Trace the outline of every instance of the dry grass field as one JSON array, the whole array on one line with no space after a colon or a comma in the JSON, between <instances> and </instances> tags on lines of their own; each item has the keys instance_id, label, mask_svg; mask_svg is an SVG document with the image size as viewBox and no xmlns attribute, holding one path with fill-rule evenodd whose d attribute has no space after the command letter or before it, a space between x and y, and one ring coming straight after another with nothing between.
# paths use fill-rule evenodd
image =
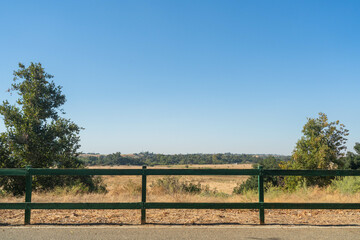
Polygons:
<instances>
[{"instance_id":1,"label":"dry grass field","mask_svg":"<svg viewBox=\"0 0 360 240\"><path fill-rule=\"evenodd\" d=\"M177 176L179 182L184 182L198 184L208 189L211 194L192 194L180 192L168 194L162 189L152 184L165 176L149 176L147 188L147 202L258 202L258 195L252 192L242 195L232 195L233 188L239 183L243 182L248 178L245 176ZM103 180L107 187L108 192L104 194L76 194L76 191L66 191L58 189L48 193L41 193L33 192L32 202L141 202L141 176L103 176ZM171 210L147 210L147 222L153 224L259 224L258 210ZM114 224L119 225L140 223L140 210L32 210L32 224ZM338 225L360 225L360 211L356 210L266 210L266 224L285 224ZM359 202L360 194L346 195L335 192L328 189L311 188L297 191L293 193L285 193L275 189L265 193L265 202ZM0 225L14 225L23 223L23 210L0 210ZM157 166L153 168L215 168L242 169L251 168L250 164L229 165L221 165ZM10 196L0 197L0 202L23 202L24 198L17 198ZM95 168L140 168L136 166L118 166L116 167L92 167Z\"/></svg>"}]
</instances>

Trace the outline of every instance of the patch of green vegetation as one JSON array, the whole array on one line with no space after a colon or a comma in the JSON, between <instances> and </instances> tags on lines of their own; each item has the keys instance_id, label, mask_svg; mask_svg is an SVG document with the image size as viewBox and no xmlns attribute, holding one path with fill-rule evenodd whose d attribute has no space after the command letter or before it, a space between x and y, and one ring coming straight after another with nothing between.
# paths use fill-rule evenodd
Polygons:
<instances>
[{"instance_id":1,"label":"patch of green vegetation","mask_svg":"<svg viewBox=\"0 0 360 240\"><path fill-rule=\"evenodd\" d=\"M333 180L330 187L334 190L338 190L340 193L347 194L354 194L358 192L360 192L360 176L346 176L342 178L340 178L340 177Z\"/></svg>"},{"instance_id":2,"label":"patch of green vegetation","mask_svg":"<svg viewBox=\"0 0 360 240\"><path fill-rule=\"evenodd\" d=\"M137 183L130 179L130 180L126 182L123 186L124 191L130 195L138 195L140 194L142 190L142 186L141 183Z\"/></svg>"},{"instance_id":3,"label":"patch of green vegetation","mask_svg":"<svg viewBox=\"0 0 360 240\"><path fill-rule=\"evenodd\" d=\"M208 185L203 185L200 183L185 182L181 182L180 179L182 177L167 176L165 177L152 182L150 186L153 188L161 189L164 193L168 194L181 193L195 194L199 194L202 196L226 197L229 197L230 195L222 192L218 192L216 189L212 191Z\"/></svg>"},{"instance_id":4,"label":"patch of green vegetation","mask_svg":"<svg viewBox=\"0 0 360 240\"><path fill-rule=\"evenodd\" d=\"M196 184L189 182L181 182L179 181L180 177L168 176L166 176L151 183L150 187L155 188L156 188L163 190L166 194L181 193L199 194L202 190L202 187L200 183Z\"/></svg>"},{"instance_id":5,"label":"patch of green vegetation","mask_svg":"<svg viewBox=\"0 0 360 240\"><path fill-rule=\"evenodd\" d=\"M94 185L92 186L89 185L84 183L79 180L76 180L72 185L60 186L56 186L53 190L52 192L57 195L67 194L76 195L87 194L92 192L94 193L103 194L107 193L106 185L105 185L100 177L94 177L92 180L94 181Z\"/></svg>"},{"instance_id":6,"label":"patch of green vegetation","mask_svg":"<svg viewBox=\"0 0 360 240\"><path fill-rule=\"evenodd\" d=\"M242 194L250 190L253 191L257 191L258 187L258 176L251 176L251 177L247 179L244 183L239 184L233 189L233 193L236 194ZM269 157L260 161L259 164L254 164L252 168L257 169L259 165L263 165L263 169L280 169L280 161L273 157ZM280 186L282 181L282 178L278 176L265 176L264 179L264 187L265 191L274 186Z\"/></svg>"}]
</instances>

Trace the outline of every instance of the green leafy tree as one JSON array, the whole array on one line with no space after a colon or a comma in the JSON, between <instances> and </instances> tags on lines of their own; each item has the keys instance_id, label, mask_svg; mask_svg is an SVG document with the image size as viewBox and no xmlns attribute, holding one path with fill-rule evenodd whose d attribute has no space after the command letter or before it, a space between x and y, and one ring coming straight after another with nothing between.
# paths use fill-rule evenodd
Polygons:
<instances>
[{"instance_id":1,"label":"green leafy tree","mask_svg":"<svg viewBox=\"0 0 360 240\"><path fill-rule=\"evenodd\" d=\"M350 169L355 170L360 169L360 143L356 143L354 147L355 153L349 151L344 159L344 169Z\"/></svg>"},{"instance_id":2,"label":"green leafy tree","mask_svg":"<svg viewBox=\"0 0 360 240\"><path fill-rule=\"evenodd\" d=\"M302 131L303 135L298 141L292 155L292 160L281 165L283 169L303 169L307 170L324 169L329 169L342 167L342 163L341 159L344 155L346 148L345 144L348 139L344 138L348 135L348 131L343 124L340 124L339 121L329 122L326 114L320 112L318 118L309 118L307 123L304 126ZM330 178L311 177L307 178L299 177L286 177L285 180L286 186L293 189L299 185L316 185L323 186L330 183Z\"/></svg>"},{"instance_id":3,"label":"green leafy tree","mask_svg":"<svg viewBox=\"0 0 360 240\"><path fill-rule=\"evenodd\" d=\"M0 113L3 117L6 129L6 133L1 133L0 140L0 168L23 168L27 165L37 168L78 168L82 167L82 162L78 160L79 138L80 127L73 122L60 116L64 111L60 108L66 101L65 95L61 91L61 86L56 86L52 80L53 76L46 73L40 63L32 63L26 68L23 64L19 64L19 69L14 72L14 82L9 92L18 96L17 104L11 105L6 99L0 106ZM95 188L93 181L88 177L54 177L38 176L34 178L34 188L47 190L60 185L70 185L76 182L81 182L91 189ZM0 179L0 185L3 189L16 195L24 193L24 178L18 177L4 177Z\"/></svg>"}]
</instances>

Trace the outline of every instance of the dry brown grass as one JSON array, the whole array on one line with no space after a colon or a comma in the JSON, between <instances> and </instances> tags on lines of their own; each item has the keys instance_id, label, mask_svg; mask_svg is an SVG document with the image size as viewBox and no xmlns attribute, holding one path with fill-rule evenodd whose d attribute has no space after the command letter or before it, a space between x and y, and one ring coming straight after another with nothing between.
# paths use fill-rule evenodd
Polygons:
<instances>
[{"instance_id":1,"label":"dry brown grass","mask_svg":"<svg viewBox=\"0 0 360 240\"><path fill-rule=\"evenodd\" d=\"M84 194L80 195L70 194L59 191L55 191L47 193L40 193L34 192L32 196L32 201L35 202L135 202L140 201L141 197L140 190L137 195L130 186L141 189L141 176L102 176L104 182L107 186L108 194ZM185 182L201 183L203 186L208 185L210 189L229 194L231 194L236 185L246 180L248 176L184 176L179 179ZM148 200L153 202L158 201L176 202L187 201L197 201L202 202L211 201L222 202L227 200L213 197L203 197L187 194L182 194L166 195L151 188L151 183L164 176L148 176L147 180ZM188 168L219 168L238 169L251 168L251 164L228 165L189 165ZM142 167L134 166L119 166L111 167L101 166L92 167L90 168L125 169L137 169ZM17 198L10 196L0 198L0 202L23 202L23 197ZM174 168L185 168L185 165L178 165L174 166L157 166L152 168L159 168L163 169ZM237 196L238 200L240 200L241 196Z\"/></svg>"},{"instance_id":2,"label":"dry brown grass","mask_svg":"<svg viewBox=\"0 0 360 240\"><path fill-rule=\"evenodd\" d=\"M186 182L199 183L203 186L208 186L210 190L215 190L229 195L228 197L208 196L181 193L171 194L167 194L151 187L151 183L164 176L148 176L147 193L147 200L150 202L254 202L258 201L258 197L257 193L249 192L243 195L232 195L233 188L239 183L244 182L248 176L184 176L180 177L180 181ZM57 190L47 193L43 193L33 192L32 199L33 202L136 202L141 201L141 176L102 176L104 182L107 186L108 193L104 194L72 194ZM358 202L360 194L347 195L327 189L316 188L302 189L292 193L284 192L275 188L265 194L265 202L340 202L347 203ZM228 165L189 165L189 168L222 168L241 169L250 168L251 164ZM0 198L0 202L24 202L24 197L17 197L7 196ZM141 167L135 166L125 166L109 167L101 166L91 168L116 168L120 169L129 168L135 169ZM185 168L185 165L175 166L158 166L152 168Z\"/></svg>"}]
</instances>

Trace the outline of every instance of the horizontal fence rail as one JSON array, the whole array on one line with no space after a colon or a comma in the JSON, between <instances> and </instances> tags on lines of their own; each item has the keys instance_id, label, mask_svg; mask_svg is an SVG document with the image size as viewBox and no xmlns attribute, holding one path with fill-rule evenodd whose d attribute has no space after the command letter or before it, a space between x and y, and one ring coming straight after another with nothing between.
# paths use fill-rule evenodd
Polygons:
<instances>
[{"instance_id":1,"label":"horizontal fence rail","mask_svg":"<svg viewBox=\"0 0 360 240\"><path fill-rule=\"evenodd\" d=\"M360 170L271 170L249 169L52 169L30 168L28 170L24 169L0 169L0 176L26 176L26 174L35 175L111 175L185 175L242 175L255 176L260 174L261 171L263 176L360 176Z\"/></svg>"},{"instance_id":2,"label":"horizontal fence rail","mask_svg":"<svg viewBox=\"0 0 360 240\"><path fill-rule=\"evenodd\" d=\"M26 169L0 169L0 176L24 176L26 179L25 203L0 203L0 209L21 209L25 210L25 224L30 224L31 214L31 209L141 209L141 224L146 224L146 209L259 209L259 214L260 224L265 224L265 209L360 209L360 203L278 203L264 202L264 176L360 176L360 170L264 170L261 166L257 169L148 169L144 165L142 169L43 169L26 167ZM158 202L146 202L146 194L147 176L151 175L231 175L238 176L243 175L254 176L258 176L258 186L259 202L241 203L180 203ZM141 202L121 203L31 203L32 187L32 175L76 175L80 176L89 175L138 175L142 176L142 187Z\"/></svg>"}]
</instances>

